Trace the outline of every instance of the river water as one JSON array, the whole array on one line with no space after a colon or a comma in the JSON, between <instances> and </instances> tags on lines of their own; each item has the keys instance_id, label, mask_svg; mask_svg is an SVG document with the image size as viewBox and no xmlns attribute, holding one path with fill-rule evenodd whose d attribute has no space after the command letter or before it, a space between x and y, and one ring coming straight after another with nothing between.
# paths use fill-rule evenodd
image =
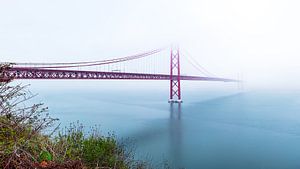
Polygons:
<instances>
[{"instance_id":1,"label":"river water","mask_svg":"<svg viewBox=\"0 0 300 169\"><path fill-rule=\"evenodd\" d=\"M59 118L62 126L78 120L86 126L100 125L101 130L104 134L108 132L114 132L118 138L129 138L133 141L137 158L149 160L156 164L166 159L174 168L232 169L300 169L300 92L270 92L257 91L238 93L240 92L204 91L192 91L184 93L184 104L167 104L167 91L148 92L143 90L139 91L129 91L121 89L117 91L113 90L86 90L82 91L66 90L60 92L40 90L37 99L43 101L50 109L51 115Z\"/></svg>"}]
</instances>

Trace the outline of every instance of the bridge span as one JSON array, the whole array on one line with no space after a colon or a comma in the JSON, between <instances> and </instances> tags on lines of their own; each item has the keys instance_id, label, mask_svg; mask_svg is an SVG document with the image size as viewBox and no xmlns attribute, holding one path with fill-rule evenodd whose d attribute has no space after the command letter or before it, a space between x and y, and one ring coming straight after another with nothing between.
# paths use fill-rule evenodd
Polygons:
<instances>
[{"instance_id":1,"label":"bridge span","mask_svg":"<svg viewBox=\"0 0 300 169\"><path fill-rule=\"evenodd\" d=\"M106 71L84 70L73 70L72 68L86 67L107 65L119 63L126 62L143 58L159 53L163 49L159 49L139 54L130 56L113 59L97 61L86 62L60 63L13 63L8 65L0 75L0 82L22 79L46 79L51 80L55 79L74 80L78 79L87 80L166 80L170 81L170 93L169 102L182 102L181 97L181 80L202 81L230 82L240 82L237 80L217 77L205 76L197 76L181 75L180 60L180 56L179 49L175 50L171 49L170 58L170 70L169 74L157 73L149 73L145 72L141 73L137 72L133 73L127 72Z\"/></svg>"}]
</instances>

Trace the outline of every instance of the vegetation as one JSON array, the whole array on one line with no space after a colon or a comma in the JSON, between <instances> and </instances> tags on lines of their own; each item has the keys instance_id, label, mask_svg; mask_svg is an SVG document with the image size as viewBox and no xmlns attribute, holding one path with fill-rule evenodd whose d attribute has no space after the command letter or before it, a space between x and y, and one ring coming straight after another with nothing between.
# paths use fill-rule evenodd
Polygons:
<instances>
[{"instance_id":1,"label":"vegetation","mask_svg":"<svg viewBox=\"0 0 300 169\"><path fill-rule=\"evenodd\" d=\"M0 68L0 168L6 169L19 168L29 169L32 168L70 168L74 169L85 168L114 168L118 169L137 168L148 168L149 166L142 162L134 160L133 155L117 142L114 135L102 136L97 128L92 128L89 134L84 134L82 125L75 123L66 128L62 131L58 131L58 127L53 128L58 119L51 117L47 111L49 109L42 104L35 104L31 106L26 106L28 100L35 96L25 89L28 86L16 85L12 86L9 81L1 82L1 78L3 71L7 66L2 65Z\"/></svg>"}]
</instances>

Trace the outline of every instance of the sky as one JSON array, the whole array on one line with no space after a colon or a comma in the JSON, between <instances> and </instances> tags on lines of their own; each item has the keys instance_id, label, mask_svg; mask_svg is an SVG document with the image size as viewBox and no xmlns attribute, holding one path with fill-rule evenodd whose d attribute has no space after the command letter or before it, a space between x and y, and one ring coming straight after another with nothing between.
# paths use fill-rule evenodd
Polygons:
<instances>
[{"instance_id":1,"label":"sky","mask_svg":"<svg viewBox=\"0 0 300 169\"><path fill-rule=\"evenodd\" d=\"M300 1L292 0L198 0L113 0L106 1L100 0L8 0L0 0L0 62L67 62L93 60L98 60L131 54L174 44L187 51L194 56L199 63L211 72L224 77L235 78L237 74L242 74L245 82L249 88L272 89L300 89L299 73L300 69L300 24L299 20L300 14Z\"/></svg>"}]
</instances>

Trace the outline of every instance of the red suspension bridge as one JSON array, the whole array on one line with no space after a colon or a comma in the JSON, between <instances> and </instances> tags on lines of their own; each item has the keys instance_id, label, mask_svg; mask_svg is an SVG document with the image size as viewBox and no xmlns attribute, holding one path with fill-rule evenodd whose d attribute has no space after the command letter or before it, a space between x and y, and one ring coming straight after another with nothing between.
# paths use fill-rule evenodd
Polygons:
<instances>
[{"instance_id":1,"label":"red suspension bridge","mask_svg":"<svg viewBox=\"0 0 300 169\"><path fill-rule=\"evenodd\" d=\"M169 102L182 102L181 93L181 80L204 81L237 82L237 80L217 77L210 73L194 60L190 58L189 62L192 67L203 74L202 76L196 75L183 75L181 71L182 64L180 58L182 54L179 51L179 49L173 50L172 48L169 57L161 57L159 54L166 50L164 49L158 49L138 54L119 58L96 61L82 62L54 63L9 63L9 65L0 76L0 82L18 79L78 79L119 80L166 80L170 81L170 91ZM168 70L164 72L158 70L166 68L166 62L162 61L166 58L168 58ZM143 62L139 62L139 60L146 60ZM188 59L190 57L184 57ZM2 64L8 64L7 62ZM83 71L82 68L86 68Z\"/></svg>"}]
</instances>

